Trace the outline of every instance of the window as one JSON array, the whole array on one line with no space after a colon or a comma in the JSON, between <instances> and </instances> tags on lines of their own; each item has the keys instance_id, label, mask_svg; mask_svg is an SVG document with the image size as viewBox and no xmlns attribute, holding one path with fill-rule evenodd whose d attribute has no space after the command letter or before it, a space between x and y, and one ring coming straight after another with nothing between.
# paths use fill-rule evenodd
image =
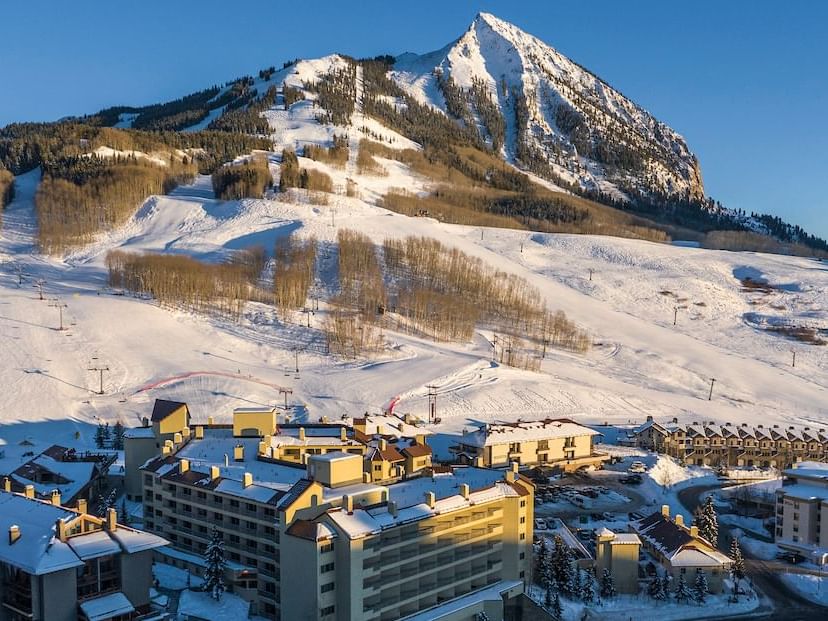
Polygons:
<instances>
[{"instance_id":1,"label":"window","mask_svg":"<svg viewBox=\"0 0 828 621\"><path fill-rule=\"evenodd\" d=\"M520 507L522 508L526 506L526 501L525 499L521 499L520 502Z\"/></svg>"},{"instance_id":2,"label":"window","mask_svg":"<svg viewBox=\"0 0 828 621\"><path fill-rule=\"evenodd\" d=\"M520 518L520 524L525 524L526 520L526 518L527 517L523 516L521 517Z\"/></svg>"},{"instance_id":3,"label":"window","mask_svg":"<svg viewBox=\"0 0 828 621\"><path fill-rule=\"evenodd\" d=\"M329 552L333 550L333 544L334 543L331 542L324 544L320 547L320 552L323 553Z\"/></svg>"},{"instance_id":4,"label":"window","mask_svg":"<svg viewBox=\"0 0 828 621\"><path fill-rule=\"evenodd\" d=\"M374 472L381 472L382 468L382 464L375 464L373 467Z\"/></svg>"},{"instance_id":5,"label":"window","mask_svg":"<svg viewBox=\"0 0 828 621\"><path fill-rule=\"evenodd\" d=\"M519 557L521 560L525 559L525 552L521 552L519 556Z\"/></svg>"},{"instance_id":6,"label":"window","mask_svg":"<svg viewBox=\"0 0 828 621\"><path fill-rule=\"evenodd\" d=\"M526 534L524 533L520 533L519 538L521 540L525 540L526 536Z\"/></svg>"},{"instance_id":7,"label":"window","mask_svg":"<svg viewBox=\"0 0 828 621\"><path fill-rule=\"evenodd\" d=\"M332 591L335 587L335 583L331 582L332 583L328 583L321 586L321 593L324 593Z\"/></svg>"},{"instance_id":8,"label":"window","mask_svg":"<svg viewBox=\"0 0 828 621\"><path fill-rule=\"evenodd\" d=\"M332 563L327 563L327 564L321 566L321 573L327 573L334 570L336 564Z\"/></svg>"},{"instance_id":9,"label":"window","mask_svg":"<svg viewBox=\"0 0 828 621\"><path fill-rule=\"evenodd\" d=\"M323 608L321 611L321 615L324 616L330 615L334 614L335 610L335 606L332 606L334 605Z\"/></svg>"}]
</instances>

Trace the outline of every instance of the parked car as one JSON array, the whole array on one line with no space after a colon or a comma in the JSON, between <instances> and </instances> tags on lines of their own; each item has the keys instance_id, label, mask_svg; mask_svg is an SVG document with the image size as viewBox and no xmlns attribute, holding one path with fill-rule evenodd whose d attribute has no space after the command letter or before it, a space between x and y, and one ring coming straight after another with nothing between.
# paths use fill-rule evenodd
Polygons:
<instances>
[{"instance_id":1,"label":"parked car","mask_svg":"<svg viewBox=\"0 0 828 621\"><path fill-rule=\"evenodd\" d=\"M646 465L640 461L634 461L628 469L628 472L633 473L646 473L647 469Z\"/></svg>"},{"instance_id":2,"label":"parked car","mask_svg":"<svg viewBox=\"0 0 828 621\"><path fill-rule=\"evenodd\" d=\"M777 556L778 559L783 560L791 564L797 564L802 562L806 560L805 557L798 553L794 552L780 552Z\"/></svg>"},{"instance_id":3,"label":"parked car","mask_svg":"<svg viewBox=\"0 0 828 621\"><path fill-rule=\"evenodd\" d=\"M534 526L535 530L545 530L547 529L547 525L545 520L541 518L535 518L534 522Z\"/></svg>"},{"instance_id":4,"label":"parked car","mask_svg":"<svg viewBox=\"0 0 828 621\"><path fill-rule=\"evenodd\" d=\"M620 483L630 485L640 485L643 481L642 477L638 474L632 474L627 476L626 476L619 479Z\"/></svg>"}]
</instances>

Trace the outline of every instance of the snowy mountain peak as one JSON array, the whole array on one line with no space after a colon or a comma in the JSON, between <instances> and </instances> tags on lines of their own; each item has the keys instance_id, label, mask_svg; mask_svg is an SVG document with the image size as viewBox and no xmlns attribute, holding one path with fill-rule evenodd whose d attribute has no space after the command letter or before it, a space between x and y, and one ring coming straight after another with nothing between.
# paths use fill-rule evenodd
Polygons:
<instances>
[{"instance_id":1,"label":"snowy mountain peak","mask_svg":"<svg viewBox=\"0 0 828 621\"><path fill-rule=\"evenodd\" d=\"M476 127L510 161L558 181L620 199L641 195L702 200L705 192L697 159L688 148L683 137L589 71L530 34L490 13L480 12L463 35L444 49L418 56L408 54L398 60L393 77L414 96ZM495 105L503 121L494 124L486 102L481 100L481 92ZM501 141L494 133L493 124L505 127Z\"/></svg>"}]
</instances>

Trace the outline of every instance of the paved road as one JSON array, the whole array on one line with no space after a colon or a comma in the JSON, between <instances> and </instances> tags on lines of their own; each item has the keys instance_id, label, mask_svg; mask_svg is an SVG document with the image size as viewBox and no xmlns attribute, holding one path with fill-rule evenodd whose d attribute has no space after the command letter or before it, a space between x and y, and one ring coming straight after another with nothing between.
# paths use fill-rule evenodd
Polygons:
<instances>
[{"instance_id":1,"label":"paved road","mask_svg":"<svg viewBox=\"0 0 828 621\"><path fill-rule=\"evenodd\" d=\"M742 550L746 558L746 572L757 588L764 595L761 608L751 613L729 617L725 619L754 619L767 618L783 621L815 621L826 618L828 614L826 608L811 602L790 589L777 577L783 571L791 573L815 573L812 571L775 560L769 561L749 557L748 551ZM690 516L705 494L720 487L719 485L705 485L686 488L678 492L678 498ZM718 548L726 554L729 550L732 538L731 530L735 527L720 523Z\"/></svg>"}]
</instances>

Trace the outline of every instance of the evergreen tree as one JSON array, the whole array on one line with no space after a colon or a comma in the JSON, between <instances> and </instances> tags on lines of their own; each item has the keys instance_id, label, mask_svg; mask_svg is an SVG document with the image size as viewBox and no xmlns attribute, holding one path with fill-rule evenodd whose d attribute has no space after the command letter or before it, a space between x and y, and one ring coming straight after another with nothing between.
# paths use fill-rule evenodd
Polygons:
<instances>
[{"instance_id":1,"label":"evergreen tree","mask_svg":"<svg viewBox=\"0 0 828 621\"><path fill-rule=\"evenodd\" d=\"M130 522L130 519L126 504L126 500L124 499L121 504L120 508L118 521L122 524L128 526Z\"/></svg>"},{"instance_id":2,"label":"evergreen tree","mask_svg":"<svg viewBox=\"0 0 828 621\"><path fill-rule=\"evenodd\" d=\"M617 594L614 584L614 579L609 569L604 569L603 571L601 583L601 589L600 593L602 597L607 598L613 597Z\"/></svg>"},{"instance_id":3,"label":"evergreen tree","mask_svg":"<svg viewBox=\"0 0 828 621\"><path fill-rule=\"evenodd\" d=\"M716 547L718 543L718 520L712 496L707 496L702 506L697 508L695 517L695 521L699 531L699 535Z\"/></svg>"},{"instance_id":4,"label":"evergreen tree","mask_svg":"<svg viewBox=\"0 0 828 621\"><path fill-rule=\"evenodd\" d=\"M99 423L96 429L94 441L97 448L101 449L104 448L105 435L104 426L102 423Z\"/></svg>"},{"instance_id":5,"label":"evergreen tree","mask_svg":"<svg viewBox=\"0 0 828 621\"><path fill-rule=\"evenodd\" d=\"M667 595L664 589L664 584L660 576L655 576L649 584L648 592L651 598L658 601L662 601L666 599Z\"/></svg>"},{"instance_id":6,"label":"evergreen tree","mask_svg":"<svg viewBox=\"0 0 828 621\"><path fill-rule=\"evenodd\" d=\"M475 621L490 621L489 616L483 611L479 612L475 615Z\"/></svg>"},{"instance_id":7,"label":"evergreen tree","mask_svg":"<svg viewBox=\"0 0 828 621\"><path fill-rule=\"evenodd\" d=\"M579 568L575 567L573 575L572 589L570 595L575 598L581 598L582 594L583 586L582 572Z\"/></svg>"},{"instance_id":8,"label":"evergreen tree","mask_svg":"<svg viewBox=\"0 0 828 621\"><path fill-rule=\"evenodd\" d=\"M692 595L695 602L699 605L701 605L705 603L708 591L708 585L704 570L699 569L697 572Z\"/></svg>"},{"instance_id":9,"label":"evergreen tree","mask_svg":"<svg viewBox=\"0 0 828 621\"><path fill-rule=\"evenodd\" d=\"M571 551L559 535L556 535L554 541L554 547L552 555L552 579L556 589L568 595L573 594L574 590L574 568Z\"/></svg>"},{"instance_id":10,"label":"evergreen tree","mask_svg":"<svg viewBox=\"0 0 828 621\"><path fill-rule=\"evenodd\" d=\"M112 437L111 436L111 431L108 421L103 428L103 444L102 448L107 446L111 446Z\"/></svg>"},{"instance_id":11,"label":"evergreen tree","mask_svg":"<svg viewBox=\"0 0 828 621\"><path fill-rule=\"evenodd\" d=\"M733 576L735 580L742 580L745 576L745 564L740 545L737 538L733 536L730 549L730 556L733 562L732 569Z\"/></svg>"},{"instance_id":12,"label":"evergreen tree","mask_svg":"<svg viewBox=\"0 0 828 621\"><path fill-rule=\"evenodd\" d=\"M96 513L97 516L102 518L106 517L109 509L114 507L117 497L117 493L114 487L108 494L100 493L97 498Z\"/></svg>"},{"instance_id":13,"label":"evergreen tree","mask_svg":"<svg viewBox=\"0 0 828 621\"><path fill-rule=\"evenodd\" d=\"M586 573L581 593L581 599L585 604L589 604L593 602L595 598L594 581L592 575Z\"/></svg>"},{"instance_id":14,"label":"evergreen tree","mask_svg":"<svg viewBox=\"0 0 828 621\"><path fill-rule=\"evenodd\" d=\"M687 603L691 596L691 591L684 578L684 574L680 574L677 586L675 590L675 598L678 603Z\"/></svg>"},{"instance_id":15,"label":"evergreen tree","mask_svg":"<svg viewBox=\"0 0 828 621\"><path fill-rule=\"evenodd\" d=\"M553 600L552 591L552 586L547 586L545 590L544 601L544 607L551 608Z\"/></svg>"},{"instance_id":16,"label":"evergreen tree","mask_svg":"<svg viewBox=\"0 0 828 621\"><path fill-rule=\"evenodd\" d=\"M123 450L124 446L124 436L125 430L123 424L119 421L114 425L113 432L112 448L116 450Z\"/></svg>"},{"instance_id":17,"label":"evergreen tree","mask_svg":"<svg viewBox=\"0 0 828 621\"><path fill-rule=\"evenodd\" d=\"M544 580L545 570L549 553L547 542L547 539L542 537L536 549L534 563L534 575L535 581L542 586L544 586Z\"/></svg>"},{"instance_id":18,"label":"evergreen tree","mask_svg":"<svg viewBox=\"0 0 828 621\"><path fill-rule=\"evenodd\" d=\"M205 568L203 590L209 593L215 600L220 600L222 595L225 590L224 577L224 571L226 564L223 543L223 538L217 527L213 526L210 541L207 546L204 557L206 567Z\"/></svg>"},{"instance_id":19,"label":"evergreen tree","mask_svg":"<svg viewBox=\"0 0 828 621\"><path fill-rule=\"evenodd\" d=\"M665 572L661 579L662 584L661 589L665 595L665 599L669 599L671 590L672 577L669 573Z\"/></svg>"},{"instance_id":20,"label":"evergreen tree","mask_svg":"<svg viewBox=\"0 0 828 621\"><path fill-rule=\"evenodd\" d=\"M552 614L556 620L560 620L562 617L562 613L563 611L559 593L556 592L552 605Z\"/></svg>"}]
</instances>

